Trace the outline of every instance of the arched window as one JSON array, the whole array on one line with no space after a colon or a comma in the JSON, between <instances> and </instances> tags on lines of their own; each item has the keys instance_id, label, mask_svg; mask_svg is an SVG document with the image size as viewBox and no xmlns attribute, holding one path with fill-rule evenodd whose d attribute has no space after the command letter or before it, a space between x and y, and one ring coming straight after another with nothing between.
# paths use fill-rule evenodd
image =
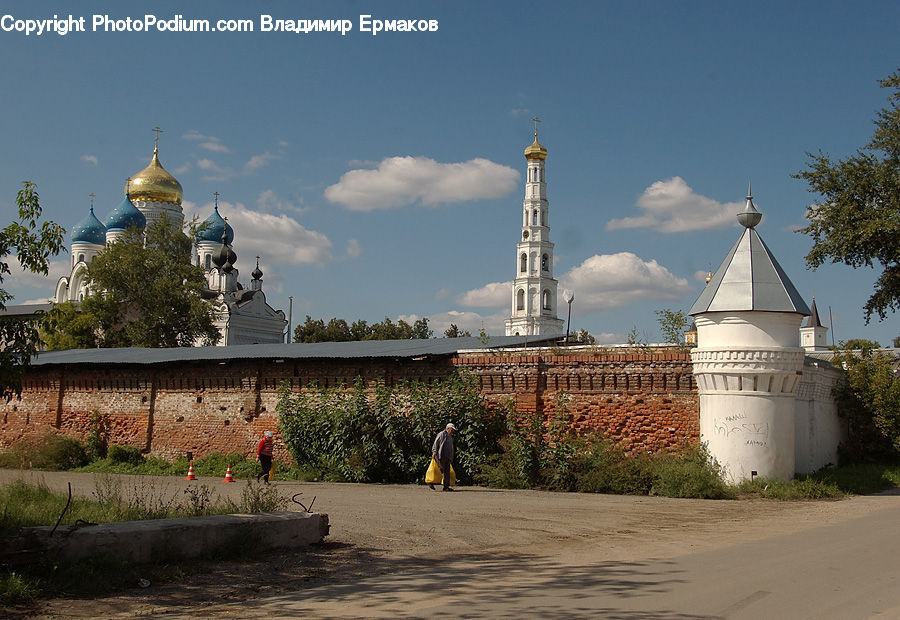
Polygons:
<instances>
[{"instance_id":1,"label":"arched window","mask_svg":"<svg viewBox=\"0 0 900 620\"><path fill-rule=\"evenodd\" d=\"M544 310L551 310L551 294L549 289L543 291L543 302L542 306Z\"/></svg>"},{"instance_id":2,"label":"arched window","mask_svg":"<svg viewBox=\"0 0 900 620\"><path fill-rule=\"evenodd\" d=\"M82 253L78 255L78 262L83 262L84 260L84 254Z\"/></svg>"},{"instance_id":3,"label":"arched window","mask_svg":"<svg viewBox=\"0 0 900 620\"><path fill-rule=\"evenodd\" d=\"M525 302L525 293L523 289L518 289L516 296L516 310L520 311L524 310Z\"/></svg>"},{"instance_id":4,"label":"arched window","mask_svg":"<svg viewBox=\"0 0 900 620\"><path fill-rule=\"evenodd\" d=\"M549 259L548 254L547 255L546 253L542 255L541 264L542 271L546 272L549 271L548 264Z\"/></svg>"},{"instance_id":5,"label":"arched window","mask_svg":"<svg viewBox=\"0 0 900 620\"><path fill-rule=\"evenodd\" d=\"M208 271L211 267L211 255L206 253L204 263L205 263L205 267Z\"/></svg>"},{"instance_id":6,"label":"arched window","mask_svg":"<svg viewBox=\"0 0 900 620\"><path fill-rule=\"evenodd\" d=\"M523 252L520 257L520 272L524 273L525 272L527 271L527 255Z\"/></svg>"},{"instance_id":7,"label":"arched window","mask_svg":"<svg viewBox=\"0 0 900 620\"><path fill-rule=\"evenodd\" d=\"M534 225L538 225L538 212L536 209L532 214L532 224Z\"/></svg>"}]
</instances>

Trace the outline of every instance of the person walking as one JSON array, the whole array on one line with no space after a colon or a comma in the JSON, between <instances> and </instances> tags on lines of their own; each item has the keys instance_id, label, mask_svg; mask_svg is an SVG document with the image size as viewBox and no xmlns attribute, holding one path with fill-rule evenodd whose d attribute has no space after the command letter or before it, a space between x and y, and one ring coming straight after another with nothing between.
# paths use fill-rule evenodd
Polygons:
<instances>
[{"instance_id":1,"label":"person walking","mask_svg":"<svg viewBox=\"0 0 900 620\"><path fill-rule=\"evenodd\" d=\"M453 434L457 429L452 423L448 423L443 431L437 434L432 449L432 455L435 461L437 462L442 474L443 491L454 491L451 487L451 466L454 455L454 449ZM430 488L434 490L434 484L429 484Z\"/></svg>"},{"instance_id":2,"label":"person walking","mask_svg":"<svg viewBox=\"0 0 900 620\"><path fill-rule=\"evenodd\" d=\"M274 450L274 432L267 430L258 445L257 451L258 459L261 463L262 471L257 478L258 483L262 478L266 484L269 485L269 476L272 466L272 462Z\"/></svg>"}]
</instances>

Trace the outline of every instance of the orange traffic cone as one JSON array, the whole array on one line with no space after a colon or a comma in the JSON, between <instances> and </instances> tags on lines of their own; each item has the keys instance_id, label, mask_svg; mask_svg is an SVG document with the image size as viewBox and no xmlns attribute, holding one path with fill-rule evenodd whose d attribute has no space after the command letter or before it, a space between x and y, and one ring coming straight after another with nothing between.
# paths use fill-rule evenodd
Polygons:
<instances>
[{"instance_id":1,"label":"orange traffic cone","mask_svg":"<svg viewBox=\"0 0 900 620\"><path fill-rule=\"evenodd\" d=\"M225 477L222 482L235 482L235 480L232 473L230 464L228 464L226 472Z\"/></svg>"},{"instance_id":2,"label":"orange traffic cone","mask_svg":"<svg viewBox=\"0 0 900 620\"><path fill-rule=\"evenodd\" d=\"M197 479L194 474L193 461L190 462L189 470L187 476L184 480L195 480Z\"/></svg>"}]
</instances>

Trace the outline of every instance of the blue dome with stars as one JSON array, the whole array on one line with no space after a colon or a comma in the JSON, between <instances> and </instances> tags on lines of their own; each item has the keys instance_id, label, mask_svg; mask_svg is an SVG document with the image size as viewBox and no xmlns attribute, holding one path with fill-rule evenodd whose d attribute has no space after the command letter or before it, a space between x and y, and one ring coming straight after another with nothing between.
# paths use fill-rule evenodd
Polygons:
<instances>
[{"instance_id":1,"label":"blue dome with stars","mask_svg":"<svg viewBox=\"0 0 900 620\"><path fill-rule=\"evenodd\" d=\"M92 206L88 215L74 226L72 230L72 243L87 243L101 245L105 244L106 240L106 228L95 216Z\"/></svg>"},{"instance_id":2,"label":"blue dome with stars","mask_svg":"<svg viewBox=\"0 0 900 620\"><path fill-rule=\"evenodd\" d=\"M221 216L218 211L218 207L216 206L213 213L200 225L204 228L197 234L197 242L210 242L221 243L224 231L226 245L231 245L233 241L234 235L233 229Z\"/></svg>"},{"instance_id":3,"label":"blue dome with stars","mask_svg":"<svg viewBox=\"0 0 900 620\"><path fill-rule=\"evenodd\" d=\"M132 226L142 229L146 226L146 218L135 206L131 201L128 194L125 198L108 216L106 222L107 231L118 230L126 230Z\"/></svg>"}]
</instances>

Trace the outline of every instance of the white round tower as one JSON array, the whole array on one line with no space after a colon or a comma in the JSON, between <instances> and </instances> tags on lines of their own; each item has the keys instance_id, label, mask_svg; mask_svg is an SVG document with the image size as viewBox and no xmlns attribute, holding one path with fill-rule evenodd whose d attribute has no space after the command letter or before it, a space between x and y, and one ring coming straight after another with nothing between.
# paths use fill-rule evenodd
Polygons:
<instances>
[{"instance_id":1,"label":"white round tower","mask_svg":"<svg viewBox=\"0 0 900 620\"><path fill-rule=\"evenodd\" d=\"M710 453L718 461L731 483L758 476L783 479L791 479L795 472L795 395L803 370L804 351L799 345L799 328L803 317L810 314L809 308L754 228L762 218L748 191L746 206L737 219L746 228L688 313L695 318L698 345L692 352L693 369L700 393L700 434Z\"/></svg>"}]
</instances>

